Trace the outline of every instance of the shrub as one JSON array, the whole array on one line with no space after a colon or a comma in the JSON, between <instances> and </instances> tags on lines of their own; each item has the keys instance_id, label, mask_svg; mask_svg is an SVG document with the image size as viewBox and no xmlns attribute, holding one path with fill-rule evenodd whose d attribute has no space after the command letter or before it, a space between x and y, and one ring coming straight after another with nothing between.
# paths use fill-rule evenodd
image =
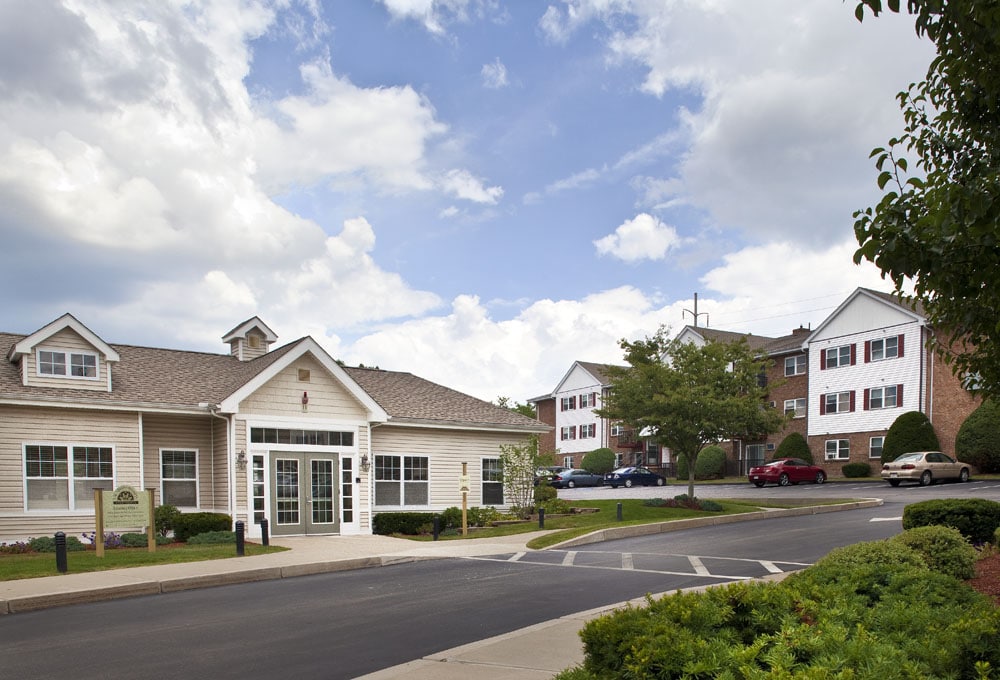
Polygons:
<instances>
[{"instance_id":1,"label":"shrub","mask_svg":"<svg viewBox=\"0 0 1000 680\"><path fill-rule=\"evenodd\" d=\"M955 447L957 459L976 467L981 473L1000 473L1000 403L991 399L985 401L970 415L961 426L956 437Z\"/></svg>"},{"instance_id":2,"label":"shrub","mask_svg":"<svg viewBox=\"0 0 1000 680\"><path fill-rule=\"evenodd\" d=\"M107 549L112 549L125 547L122 541L122 536L114 532L104 532L104 547ZM91 545L96 545L96 532L85 532L81 534Z\"/></svg>"},{"instance_id":3,"label":"shrub","mask_svg":"<svg viewBox=\"0 0 1000 680\"><path fill-rule=\"evenodd\" d=\"M937 526L924 526L907 530L889 540L908 546L920 554L931 569L951 576L961 581L975 577L975 565L978 553L959 531L951 527Z\"/></svg>"},{"instance_id":4,"label":"shrub","mask_svg":"<svg viewBox=\"0 0 1000 680\"><path fill-rule=\"evenodd\" d=\"M372 529L374 534L385 535L399 534L408 535L418 535L431 532L433 525L434 513L420 512L387 512L375 514L372 521ZM461 526L461 515L459 510L458 526Z\"/></svg>"},{"instance_id":5,"label":"shrub","mask_svg":"<svg viewBox=\"0 0 1000 680\"><path fill-rule=\"evenodd\" d=\"M482 527L490 525L492 522L497 521L501 518L501 514L496 508L489 506L483 507L472 507L467 509L467 519L469 526Z\"/></svg>"},{"instance_id":6,"label":"shrub","mask_svg":"<svg viewBox=\"0 0 1000 680\"><path fill-rule=\"evenodd\" d=\"M774 454L774 458L783 458L788 457L799 458L813 465L813 458L812 453L804 436L797 432L791 432L780 442Z\"/></svg>"},{"instance_id":7,"label":"shrub","mask_svg":"<svg viewBox=\"0 0 1000 680\"><path fill-rule=\"evenodd\" d=\"M200 534L215 531L229 531L232 527L232 519L230 515L222 513L204 512L180 513L173 519L173 530L176 540L186 542L190 537Z\"/></svg>"},{"instance_id":8,"label":"shrub","mask_svg":"<svg viewBox=\"0 0 1000 680\"><path fill-rule=\"evenodd\" d=\"M154 526L157 533L161 536L167 537L173 529L177 518L181 513L175 506L169 505L159 505L154 510Z\"/></svg>"},{"instance_id":9,"label":"shrub","mask_svg":"<svg viewBox=\"0 0 1000 680\"><path fill-rule=\"evenodd\" d=\"M850 478L861 478L870 476L871 472L871 467L868 463L858 462L848 463L842 466L842 472L845 477Z\"/></svg>"},{"instance_id":10,"label":"shrub","mask_svg":"<svg viewBox=\"0 0 1000 680\"><path fill-rule=\"evenodd\" d=\"M556 498L536 505L536 511L543 508L546 514L568 514L572 512L572 505L567 501Z\"/></svg>"},{"instance_id":11,"label":"shrub","mask_svg":"<svg viewBox=\"0 0 1000 680\"><path fill-rule=\"evenodd\" d=\"M534 497L533 497L535 504L544 503L556 499L558 495L556 488L547 483L541 483L534 488Z\"/></svg>"},{"instance_id":12,"label":"shrub","mask_svg":"<svg viewBox=\"0 0 1000 680\"><path fill-rule=\"evenodd\" d=\"M27 544L31 551L47 553L54 553L56 550L55 540L54 536L39 536L41 537L29 538ZM66 547L67 551L84 551L86 547L76 536L66 535Z\"/></svg>"},{"instance_id":13,"label":"shrub","mask_svg":"<svg viewBox=\"0 0 1000 680\"><path fill-rule=\"evenodd\" d=\"M583 458L581 464L582 468L596 474L606 474L612 471L615 467L616 456L613 450L605 447L596 449L586 454Z\"/></svg>"},{"instance_id":14,"label":"shrub","mask_svg":"<svg viewBox=\"0 0 1000 680\"><path fill-rule=\"evenodd\" d=\"M724 509L722 505L712 500L692 499L685 494L681 494L672 499L654 498L643 499L643 505L650 507L658 507L685 508L710 512L718 512Z\"/></svg>"},{"instance_id":15,"label":"shrub","mask_svg":"<svg viewBox=\"0 0 1000 680\"><path fill-rule=\"evenodd\" d=\"M454 528L460 528L462 525L462 512L460 508L455 506L446 509L439 515L440 519L440 525L441 529Z\"/></svg>"},{"instance_id":16,"label":"shrub","mask_svg":"<svg viewBox=\"0 0 1000 680\"><path fill-rule=\"evenodd\" d=\"M724 474L725 470L726 454L722 448L716 445L712 445L701 450L698 455L695 462L695 475L697 479L712 479L721 478Z\"/></svg>"},{"instance_id":17,"label":"shrub","mask_svg":"<svg viewBox=\"0 0 1000 680\"><path fill-rule=\"evenodd\" d=\"M899 415L890 427L884 439L881 457L881 463L891 462L904 453L919 451L940 450L940 445L932 425L926 415L918 411L912 411Z\"/></svg>"},{"instance_id":18,"label":"shrub","mask_svg":"<svg viewBox=\"0 0 1000 680\"><path fill-rule=\"evenodd\" d=\"M148 545L148 536L144 533L125 533L120 536L120 542L122 547L131 548L146 548ZM156 534L154 537L156 545L166 545L172 543L172 539L162 535Z\"/></svg>"},{"instance_id":19,"label":"shrub","mask_svg":"<svg viewBox=\"0 0 1000 680\"><path fill-rule=\"evenodd\" d=\"M910 529L923 526L936 525L953 527L974 544L981 544L991 541L995 531L1000 525L1000 502L974 498L963 499L936 499L910 504L905 507L902 522L903 529Z\"/></svg>"},{"instance_id":20,"label":"shrub","mask_svg":"<svg viewBox=\"0 0 1000 680\"><path fill-rule=\"evenodd\" d=\"M207 545L232 544L236 544L236 534L232 531L211 531L192 536L186 541L190 545Z\"/></svg>"}]
</instances>

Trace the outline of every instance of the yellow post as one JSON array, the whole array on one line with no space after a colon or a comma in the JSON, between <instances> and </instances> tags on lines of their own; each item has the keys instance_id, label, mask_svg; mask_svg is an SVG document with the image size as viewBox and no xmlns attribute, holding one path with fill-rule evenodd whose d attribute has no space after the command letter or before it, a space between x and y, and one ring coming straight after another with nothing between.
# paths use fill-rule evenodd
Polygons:
<instances>
[{"instance_id":1,"label":"yellow post","mask_svg":"<svg viewBox=\"0 0 1000 680\"><path fill-rule=\"evenodd\" d=\"M148 552L152 553L156 551L155 524L154 520L155 514L155 499L154 497L155 489L147 488L146 490L148 497L148 517L147 528Z\"/></svg>"},{"instance_id":2,"label":"yellow post","mask_svg":"<svg viewBox=\"0 0 1000 680\"><path fill-rule=\"evenodd\" d=\"M462 477L463 485L461 486L462 492L462 533L463 537L467 537L468 533L467 516L467 503L468 489L467 462L462 462Z\"/></svg>"},{"instance_id":3,"label":"yellow post","mask_svg":"<svg viewBox=\"0 0 1000 680\"><path fill-rule=\"evenodd\" d=\"M94 490L95 494L95 536L94 541L97 557L103 558L104 554L104 530L103 501L102 490L98 488Z\"/></svg>"}]
</instances>

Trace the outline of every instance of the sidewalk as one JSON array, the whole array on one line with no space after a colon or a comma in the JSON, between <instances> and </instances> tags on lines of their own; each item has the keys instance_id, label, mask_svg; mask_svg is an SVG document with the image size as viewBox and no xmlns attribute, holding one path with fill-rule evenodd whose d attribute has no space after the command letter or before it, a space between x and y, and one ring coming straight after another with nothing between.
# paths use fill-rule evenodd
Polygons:
<instances>
[{"instance_id":1,"label":"sidewalk","mask_svg":"<svg viewBox=\"0 0 1000 680\"><path fill-rule=\"evenodd\" d=\"M544 531L504 537L430 542L419 542L383 536L279 537L270 543L290 548L284 552L240 558L141 567L0 582L0 615L14 614L51 607L143 595L153 595L221 585L251 582L390 565L421 560L490 555L528 551L526 544ZM459 680L474 676L479 680L532 680L550 677L583 661L582 644L577 633L587 621L624 604L578 613L435 654L363 677L369 680ZM565 547L632 536L785 516L815 514L882 505L878 499L833 506L802 507L607 529L560 544Z\"/></svg>"}]
</instances>

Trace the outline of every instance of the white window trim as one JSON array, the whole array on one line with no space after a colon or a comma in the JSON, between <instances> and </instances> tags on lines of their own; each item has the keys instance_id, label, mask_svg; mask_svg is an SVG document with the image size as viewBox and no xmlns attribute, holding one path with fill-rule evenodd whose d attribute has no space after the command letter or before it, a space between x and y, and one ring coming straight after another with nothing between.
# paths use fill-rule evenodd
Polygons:
<instances>
[{"instance_id":1,"label":"white window trim","mask_svg":"<svg viewBox=\"0 0 1000 680\"><path fill-rule=\"evenodd\" d=\"M95 352L40 346L35 349L35 362L36 376L40 378L97 381L101 379L101 364L100 355ZM41 369L42 364L41 357L41 352L47 352L55 354L62 354L66 370L65 374L44 373ZM72 360L74 355L84 357L94 357L95 376L80 376L72 375Z\"/></svg>"},{"instance_id":2,"label":"white window trim","mask_svg":"<svg viewBox=\"0 0 1000 680\"><path fill-rule=\"evenodd\" d=\"M165 498L164 487L164 481L193 481L186 479L178 479L172 478L168 480L163 477L163 455L165 451L188 452L193 452L195 455L195 475L194 479L195 487L195 496L196 504L193 506L175 506L181 509L195 510L200 508L200 472L199 468L200 452L198 448L178 447L161 447L159 450L159 460L160 498L163 503ZM250 495L252 501L252 489Z\"/></svg>"},{"instance_id":3,"label":"white window trim","mask_svg":"<svg viewBox=\"0 0 1000 680\"><path fill-rule=\"evenodd\" d=\"M793 399L788 399L784 400L784 410L783 412L786 416L791 410L794 419L805 418L807 409L806 398L795 398ZM801 411L798 407L798 402L802 402L802 406ZM791 402L792 408L788 409Z\"/></svg>"},{"instance_id":4,"label":"white window trim","mask_svg":"<svg viewBox=\"0 0 1000 680\"><path fill-rule=\"evenodd\" d=\"M426 511L431 507L433 484L433 476L431 470L431 456L405 453L383 453L373 455L372 466L372 510ZM376 498L375 485L379 483L394 482L398 480L376 480L375 456L383 456L399 458L401 478L398 482L400 486L400 501L405 501L405 490L402 485L409 481L414 481L427 484L428 492L428 503L421 505L406 504L394 505L375 505ZM405 460L407 458L424 458L427 462L427 480L406 480L405 475Z\"/></svg>"},{"instance_id":5,"label":"white window trim","mask_svg":"<svg viewBox=\"0 0 1000 680\"><path fill-rule=\"evenodd\" d=\"M787 378L788 377L806 374L808 362L805 355L797 355L792 357L786 357L785 361L784 374ZM793 372L788 372L789 365L789 361L793 362L792 366Z\"/></svg>"},{"instance_id":6,"label":"white window trim","mask_svg":"<svg viewBox=\"0 0 1000 680\"><path fill-rule=\"evenodd\" d=\"M869 341L869 360L873 362L890 360L899 358L899 336L888 336L890 337L879 338ZM894 354L892 356L888 356L886 352L886 343L890 338L896 342ZM882 347L882 356L877 358L875 356L875 347L876 343L881 343Z\"/></svg>"},{"instance_id":7,"label":"white window trim","mask_svg":"<svg viewBox=\"0 0 1000 680\"><path fill-rule=\"evenodd\" d=\"M114 445L105 443L73 443L45 441L28 441L21 444L21 470L23 509L24 513L41 514L58 514L62 513L85 514L94 515L94 507L88 506L80 509L76 508L76 500L73 485L76 479L73 473L73 449L77 447L98 448L106 448L111 449L112 461L112 489L117 488L117 452ZM30 446L66 447L67 451L67 477L53 477L50 479L65 479L67 483L67 508L47 508L29 509L27 464L26 449ZM43 477L31 477L31 479L47 479Z\"/></svg>"},{"instance_id":8,"label":"white window trim","mask_svg":"<svg viewBox=\"0 0 1000 680\"><path fill-rule=\"evenodd\" d=\"M849 344L824 349L824 364L827 369L843 368L851 365L851 345ZM840 359L841 350L847 348L847 357L846 361L842 363ZM830 364L830 355L835 352L837 359L837 364Z\"/></svg>"},{"instance_id":9,"label":"white window trim","mask_svg":"<svg viewBox=\"0 0 1000 680\"><path fill-rule=\"evenodd\" d=\"M824 450L825 460L830 461L841 461L850 459L850 443L848 439L830 439L825 441ZM841 456L840 442L847 442L846 456ZM829 443L836 443L837 447L836 451L832 456L829 450Z\"/></svg>"},{"instance_id":10,"label":"white window trim","mask_svg":"<svg viewBox=\"0 0 1000 680\"><path fill-rule=\"evenodd\" d=\"M893 409L899 407L898 390L896 385L892 385L880 387L869 388L868 395L868 400L869 410L874 410ZM888 405L885 399L886 391L890 389L893 391L893 405ZM875 396L876 391L880 392L879 402L880 406L874 406Z\"/></svg>"},{"instance_id":11,"label":"white window trim","mask_svg":"<svg viewBox=\"0 0 1000 680\"><path fill-rule=\"evenodd\" d=\"M879 436L877 437L870 437L869 444L869 459L877 459L881 458L881 452L884 446L884 436ZM882 440L881 446L879 448L880 452L878 456L873 455L874 448L873 443L876 438Z\"/></svg>"},{"instance_id":12,"label":"white window trim","mask_svg":"<svg viewBox=\"0 0 1000 680\"><path fill-rule=\"evenodd\" d=\"M825 394L824 397L826 404L824 412L825 415L836 415L850 412L850 397L851 391L842 391L840 392L833 392ZM836 410L830 410L829 403L829 397L836 397ZM845 409L840 409L841 395L847 395L847 405Z\"/></svg>"}]
</instances>

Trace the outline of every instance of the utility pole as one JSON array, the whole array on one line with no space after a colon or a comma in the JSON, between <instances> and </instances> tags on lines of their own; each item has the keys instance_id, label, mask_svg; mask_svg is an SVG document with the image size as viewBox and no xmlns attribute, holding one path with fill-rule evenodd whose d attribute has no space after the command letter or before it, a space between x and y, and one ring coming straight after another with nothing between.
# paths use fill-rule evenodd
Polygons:
<instances>
[{"instance_id":1,"label":"utility pole","mask_svg":"<svg viewBox=\"0 0 1000 680\"><path fill-rule=\"evenodd\" d=\"M696 291L694 294L694 312L685 308L682 312L682 320L685 312L693 315L694 321L693 325L696 329L698 326L698 319L700 315L706 316L706 324L710 323L708 313L698 313L698 295Z\"/></svg>"}]
</instances>

